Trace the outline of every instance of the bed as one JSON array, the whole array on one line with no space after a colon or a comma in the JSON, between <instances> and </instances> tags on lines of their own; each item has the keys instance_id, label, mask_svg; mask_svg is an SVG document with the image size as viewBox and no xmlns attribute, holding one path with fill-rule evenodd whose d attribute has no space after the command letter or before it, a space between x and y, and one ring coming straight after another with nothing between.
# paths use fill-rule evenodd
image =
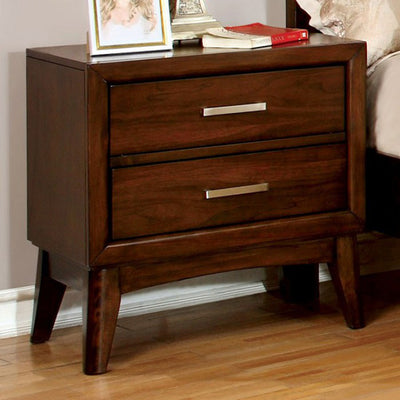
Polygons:
<instances>
[{"instance_id":1,"label":"bed","mask_svg":"<svg viewBox=\"0 0 400 400\"><path fill-rule=\"evenodd\" d=\"M371 10L366 10L369 6L368 0L351 2L326 0L286 0L286 19L288 27L305 27L311 30L341 36L345 23L353 23L347 36L356 39L367 40L368 50L367 96L367 141L368 145L366 162L367 168L367 227L369 231L376 231L393 236L400 237L400 2L396 0L381 0L373 4ZM317 3L322 4L325 9L317 10L321 20L314 18L309 26L310 18ZM360 7L352 21L348 8L358 3ZM335 12L345 14L349 21L342 22L340 16L333 16L332 7L336 7ZM391 240L389 245L399 247L399 242ZM366 16L364 22L360 17L364 12ZM309 12L304 11L299 4ZM381 245L380 251L384 250Z\"/></svg>"}]
</instances>

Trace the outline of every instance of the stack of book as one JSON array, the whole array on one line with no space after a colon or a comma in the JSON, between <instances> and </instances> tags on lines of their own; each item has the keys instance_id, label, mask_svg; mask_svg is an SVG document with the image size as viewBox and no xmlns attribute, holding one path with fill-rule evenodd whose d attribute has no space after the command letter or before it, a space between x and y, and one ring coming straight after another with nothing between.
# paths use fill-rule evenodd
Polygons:
<instances>
[{"instance_id":1,"label":"stack of book","mask_svg":"<svg viewBox=\"0 0 400 400\"><path fill-rule=\"evenodd\" d=\"M206 34L202 36L202 43L203 47L236 48L253 48L264 47L303 40L307 40L309 36L308 30L304 29L275 27L266 25L259 23L253 23L253 24L230 27L221 27L208 29Z\"/></svg>"}]
</instances>

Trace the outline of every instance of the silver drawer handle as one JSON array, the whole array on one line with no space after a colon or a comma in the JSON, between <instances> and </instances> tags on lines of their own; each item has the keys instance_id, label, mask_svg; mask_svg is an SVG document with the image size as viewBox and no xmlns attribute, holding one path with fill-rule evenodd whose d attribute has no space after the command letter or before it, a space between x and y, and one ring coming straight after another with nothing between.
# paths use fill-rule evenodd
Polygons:
<instances>
[{"instance_id":1,"label":"silver drawer handle","mask_svg":"<svg viewBox=\"0 0 400 400\"><path fill-rule=\"evenodd\" d=\"M203 108L203 117L207 117L221 115L227 115L231 114L242 113L262 111L266 111L267 107L266 102L262 102L258 103L244 104L239 105L227 106L215 107Z\"/></svg>"},{"instance_id":2,"label":"silver drawer handle","mask_svg":"<svg viewBox=\"0 0 400 400\"><path fill-rule=\"evenodd\" d=\"M269 191L269 183L262 183L258 184L243 186L211 190L206 190L205 193L206 199L220 198L223 197L240 195L256 193Z\"/></svg>"}]
</instances>

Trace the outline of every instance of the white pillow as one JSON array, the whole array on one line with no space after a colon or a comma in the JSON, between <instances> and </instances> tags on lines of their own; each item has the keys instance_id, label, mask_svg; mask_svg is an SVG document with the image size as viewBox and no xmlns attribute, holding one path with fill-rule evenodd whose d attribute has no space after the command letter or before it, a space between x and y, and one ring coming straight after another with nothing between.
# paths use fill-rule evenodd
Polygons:
<instances>
[{"instance_id":1,"label":"white pillow","mask_svg":"<svg viewBox=\"0 0 400 400\"><path fill-rule=\"evenodd\" d=\"M367 64L369 66L384 56L396 51L400 50L400 0L296 0L300 7L310 15L310 25L314 27L325 34L354 39L367 41Z\"/></svg>"}]
</instances>

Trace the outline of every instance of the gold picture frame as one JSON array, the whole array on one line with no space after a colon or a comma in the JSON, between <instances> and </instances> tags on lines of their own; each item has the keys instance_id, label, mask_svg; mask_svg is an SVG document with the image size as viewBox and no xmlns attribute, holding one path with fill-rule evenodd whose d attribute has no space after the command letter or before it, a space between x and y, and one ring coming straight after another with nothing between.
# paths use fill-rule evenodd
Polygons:
<instances>
[{"instance_id":1,"label":"gold picture frame","mask_svg":"<svg viewBox=\"0 0 400 400\"><path fill-rule=\"evenodd\" d=\"M172 49L172 41L169 6L168 0L88 0L89 10L89 51L91 56L100 55L129 53L168 50Z\"/></svg>"}]
</instances>

